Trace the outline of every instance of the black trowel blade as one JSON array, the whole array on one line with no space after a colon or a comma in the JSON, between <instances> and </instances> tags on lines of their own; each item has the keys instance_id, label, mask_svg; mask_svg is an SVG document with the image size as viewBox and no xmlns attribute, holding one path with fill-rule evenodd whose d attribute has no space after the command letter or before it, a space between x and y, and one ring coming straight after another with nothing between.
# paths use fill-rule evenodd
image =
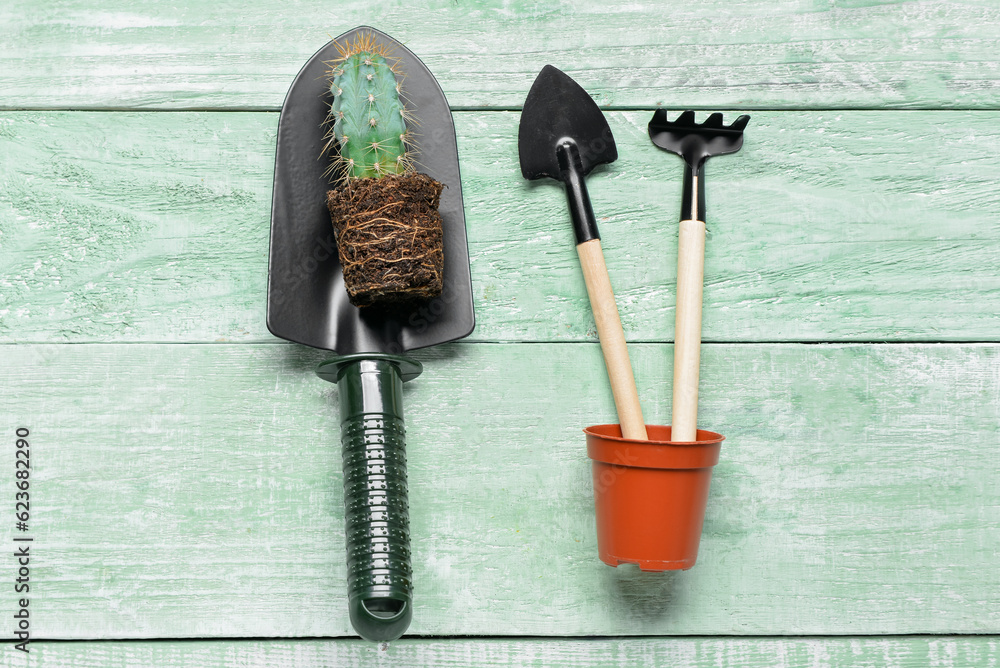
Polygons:
<instances>
[{"instance_id":1,"label":"black trowel blade","mask_svg":"<svg viewBox=\"0 0 1000 668\"><path fill-rule=\"evenodd\" d=\"M456 136L451 112L440 86L425 65L400 43L373 28L359 27L336 38L316 53L299 72L283 104L278 129L272 207L268 286L267 327L277 337L342 354L366 352L400 353L468 336L474 328L473 299ZM404 97L418 124L412 127L419 149L417 168L445 185L440 204L444 233L444 286L440 298L392 310L360 309L350 304L344 284L329 213L326 207L326 192L332 187L326 175L330 157L324 155L325 120L330 108L327 73L331 62L339 57L337 46L350 44L361 34L370 34L378 42L387 46L399 61Z\"/></svg>"},{"instance_id":2,"label":"black trowel blade","mask_svg":"<svg viewBox=\"0 0 1000 668\"><path fill-rule=\"evenodd\" d=\"M569 76L551 65L546 65L536 78L525 101L519 125L518 146L522 175L527 179L535 179L545 176L560 180L560 170L556 150L557 145L566 138L576 141L583 164L582 174L587 175L596 165L613 162L617 159L617 151L613 136L604 115L589 94Z\"/></svg>"}]
</instances>

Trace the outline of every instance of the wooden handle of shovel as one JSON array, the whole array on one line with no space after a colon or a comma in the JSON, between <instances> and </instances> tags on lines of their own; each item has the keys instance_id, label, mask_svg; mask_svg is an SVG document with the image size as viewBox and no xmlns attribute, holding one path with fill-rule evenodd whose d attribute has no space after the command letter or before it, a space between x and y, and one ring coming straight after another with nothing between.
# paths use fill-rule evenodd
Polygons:
<instances>
[{"instance_id":1,"label":"wooden handle of shovel","mask_svg":"<svg viewBox=\"0 0 1000 668\"><path fill-rule=\"evenodd\" d=\"M688 442L696 440L702 313L706 226L704 222L697 220L685 220L680 222L680 231L678 251L677 304L676 310L673 391L672 441Z\"/></svg>"},{"instance_id":2,"label":"wooden handle of shovel","mask_svg":"<svg viewBox=\"0 0 1000 668\"><path fill-rule=\"evenodd\" d=\"M648 440L623 330L603 255L600 239L592 239L576 245L578 252L608 374L622 432L625 439Z\"/></svg>"}]
</instances>

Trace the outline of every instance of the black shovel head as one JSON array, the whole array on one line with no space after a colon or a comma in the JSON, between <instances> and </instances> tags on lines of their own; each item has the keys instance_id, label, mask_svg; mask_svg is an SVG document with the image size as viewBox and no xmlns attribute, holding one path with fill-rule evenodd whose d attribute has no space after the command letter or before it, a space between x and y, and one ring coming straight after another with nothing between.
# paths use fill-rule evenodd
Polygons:
<instances>
[{"instance_id":1,"label":"black shovel head","mask_svg":"<svg viewBox=\"0 0 1000 668\"><path fill-rule=\"evenodd\" d=\"M536 179L544 176L561 180L556 147L566 139L571 139L577 144L582 161L582 175L586 175L597 165L615 161L618 155L613 136L604 115L589 94L569 76L551 65L545 65L532 85L524 104L519 126L518 145L522 175L527 179Z\"/></svg>"},{"instance_id":2,"label":"black shovel head","mask_svg":"<svg viewBox=\"0 0 1000 668\"><path fill-rule=\"evenodd\" d=\"M369 352L399 353L468 336L475 324L469 259L455 129L447 100L433 75L414 54L385 34L368 27L359 27L336 38L317 52L298 73L284 101L278 126L272 205L267 314L267 328L277 337L342 354ZM339 57L337 46L352 43L359 34L370 34L399 60L404 100L417 122L408 128L417 136L417 169L446 185L439 204L444 233L444 280L442 296L429 301L390 309L375 307L358 308L350 304L344 284L331 219L326 206L326 193L332 186L326 172L331 160L324 152L325 121L330 108L328 65Z\"/></svg>"}]
</instances>

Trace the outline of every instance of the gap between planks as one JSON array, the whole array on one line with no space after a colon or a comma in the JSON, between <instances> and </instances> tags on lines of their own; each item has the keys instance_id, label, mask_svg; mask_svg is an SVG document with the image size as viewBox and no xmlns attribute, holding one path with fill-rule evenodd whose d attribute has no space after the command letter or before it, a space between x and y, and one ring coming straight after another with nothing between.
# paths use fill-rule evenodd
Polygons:
<instances>
[{"instance_id":1,"label":"gap between planks","mask_svg":"<svg viewBox=\"0 0 1000 668\"><path fill-rule=\"evenodd\" d=\"M651 112L661 108L669 110L692 110L698 112L713 112L721 109L734 112L738 111L762 113L800 113L805 112L814 113L881 112L891 113L906 112L950 112L973 113L998 113L1000 107L953 107L919 106L898 108L834 106L805 106L685 105L598 105L603 112ZM135 106L131 107L92 106L58 107L34 106L24 107L0 105L0 113L26 112L31 113L64 113L69 112L94 113L281 113L282 107L262 106L228 107L220 108L199 106L166 108ZM449 107L452 113L509 112L521 112L522 107L510 105L498 106L469 106L458 105Z\"/></svg>"},{"instance_id":2,"label":"gap between planks","mask_svg":"<svg viewBox=\"0 0 1000 668\"><path fill-rule=\"evenodd\" d=\"M818 635L770 634L741 635L724 633L704 634L664 635L647 634L635 635L492 635L460 634L456 635L410 634L401 637L398 641L433 641L438 642L470 640L512 642L545 641L577 641L581 642L605 640L637 641L652 640L676 641L718 639L736 639L750 642L781 640L795 641L904 640L945 640L951 638L993 640L1000 640L1000 635L955 632L946 634L906 633L863 633ZM111 637L90 639L56 638L39 638L30 640L32 644L137 643L159 642L166 643L223 642L252 642L347 641L368 642L355 635L342 636L233 636L122 638Z\"/></svg>"}]
</instances>

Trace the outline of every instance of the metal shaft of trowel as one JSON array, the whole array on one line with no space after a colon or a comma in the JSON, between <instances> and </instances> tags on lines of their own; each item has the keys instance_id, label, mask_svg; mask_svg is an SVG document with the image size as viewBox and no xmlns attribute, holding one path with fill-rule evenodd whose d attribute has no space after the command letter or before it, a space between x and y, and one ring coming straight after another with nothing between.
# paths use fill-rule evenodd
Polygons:
<instances>
[{"instance_id":1,"label":"metal shaft of trowel","mask_svg":"<svg viewBox=\"0 0 1000 668\"><path fill-rule=\"evenodd\" d=\"M577 243L577 248L607 370L623 436L628 439L648 440L623 330L603 255L598 228L584 180L582 161L577 143L572 138L565 138L558 143L556 148L560 171L560 177L564 184Z\"/></svg>"}]
</instances>

